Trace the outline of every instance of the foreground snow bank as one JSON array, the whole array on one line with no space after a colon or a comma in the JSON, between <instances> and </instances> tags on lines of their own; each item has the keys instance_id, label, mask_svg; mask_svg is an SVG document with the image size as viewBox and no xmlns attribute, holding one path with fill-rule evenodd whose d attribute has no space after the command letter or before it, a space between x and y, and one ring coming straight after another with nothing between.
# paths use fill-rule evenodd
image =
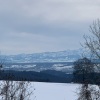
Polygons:
<instances>
[{"instance_id":1,"label":"foreground snow bank","mask_svg":"<svg viewBox=\"0 0 100 100\"><path fill-rule=\"evenodd\" d=\"M34 95L31 95L31 100L77 100L77 94L76 93L79 86L78 84L74 84L62 83L50 83L36 82L32 82L32 86L35 88Z\"/></svg>"}]
</instances>

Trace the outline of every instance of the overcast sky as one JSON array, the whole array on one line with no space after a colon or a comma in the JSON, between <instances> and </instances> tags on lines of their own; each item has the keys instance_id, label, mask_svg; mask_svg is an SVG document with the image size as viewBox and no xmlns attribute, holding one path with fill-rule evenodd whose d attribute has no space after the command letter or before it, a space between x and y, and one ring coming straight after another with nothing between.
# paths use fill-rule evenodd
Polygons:
<instances>
[{"instance_id":1,"label":"overcast sky","mask_svg":"<svg viewBox=\"0 0 100 100\"><path fill-rule=\"evenodd\" d=\"M77 49L81 47L79 42L83 42L83 34L89 34L89 25L91 25L93 21L99 18L100 18L100 0L0 0L0 51L4 54L10 54L29 53L41 52L56 51L60 51L70 49Z\"/></svg>"}]
</instances>

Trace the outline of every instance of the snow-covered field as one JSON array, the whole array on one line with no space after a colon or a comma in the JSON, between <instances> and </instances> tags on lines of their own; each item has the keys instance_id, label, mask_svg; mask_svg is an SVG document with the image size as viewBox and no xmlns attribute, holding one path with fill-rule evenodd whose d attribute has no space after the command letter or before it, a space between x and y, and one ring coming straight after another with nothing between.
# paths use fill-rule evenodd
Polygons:
<instances>
[{"instance_id":1,"label":"snow-covered field","mask_svg":"<svg viewBox=\"0 0 100 100\"><path fill-rule=\"evenodd\" d=\"M51 83L37 82L32 82L32 86L35 88L34 95L31 95L31 100L77 100L77 94L76 93L79 86L78 84L74 84L70 83L72 84L64 83Z\"/></svg>"}]
</instances>

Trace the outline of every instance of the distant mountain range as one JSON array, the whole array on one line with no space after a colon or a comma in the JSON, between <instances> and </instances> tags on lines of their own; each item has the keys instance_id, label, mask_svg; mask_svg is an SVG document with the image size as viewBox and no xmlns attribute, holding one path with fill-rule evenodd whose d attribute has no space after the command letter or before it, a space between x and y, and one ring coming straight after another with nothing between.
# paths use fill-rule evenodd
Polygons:
<instances>
[{"instance_id":1,"label":"distant mountain range","mask_svg":"<svg viewBox=\"0 0 100 100\"><path fill-rule=\"evenodd\" d=\"M40 53L26 54L11 55L6 55L8 56L4 55L1 55L0 60L1 58L1 61L9 63L26 63L41 62L72 62L78 59L82 56L83 50L84 49L79 49L75 50L68 50L56 52L46 52Z\"/></svg>"},{"instance_id":2,"label":"distant mountain range","mask_svg":"<svg viewBox=\"0 0 100 100\"><path fill-rule=\"evenodd\" d=\"M1 55L0 60L1 63L3 63L3 67L2 70L4 70L1 78L2 80L2 76L5 80L6 79L6 75L9 75L9 73L13 74L14 78L11 80L18 80L18 76L20 79L24 79L23 78L27 80L34 81L51 82L72 82L73 80L73 62L80 58L82 58L82 53L83 55L84 51L83 49L78 49L76 50L68 50L56 52L48 52L40 53L26 54L10 55ZM97 60L99 61L93 59L94 64L95 63L100 62L100 60ZM87 57L89 57L89 53L87 53Z\"/></svg>"}]
</instances>

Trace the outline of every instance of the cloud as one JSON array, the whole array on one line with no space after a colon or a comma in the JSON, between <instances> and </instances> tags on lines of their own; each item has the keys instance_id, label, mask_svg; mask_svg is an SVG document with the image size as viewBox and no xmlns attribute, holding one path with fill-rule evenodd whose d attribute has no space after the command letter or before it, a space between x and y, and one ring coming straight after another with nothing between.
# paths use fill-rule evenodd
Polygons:
<instances>
[{"instance_id":1,"label":"cloud","mask_svg":"<svg viewBox=\"0 0 100 100\"><path fill-rule=\"evenodd\" d=\"M5 2L1 0L0 7L1 23L1 27L3 24L3 28L5 25L6 27L7 28L14 31L27 31L35 33L34 30L36 31L37 30L40 28L40 30L43 29L43 31L47 29L52 30L55 26L59 29L60 26L63 30L63 26L64 27L70 26L70 23L81 23L85 21L86 23L89 22L94 19L100 17L100 14L97 14L97 10L98 12L100 8L98 4L96 3L94 3L98 1L99 0L93 1L95 0L89 1L77 0L73 1L69 0L56 0L52 1L48 0L36 0L38 1L32 0L14 0L14 1L12 0ZM43 28L46 27L45 29Z\"/></svg>"},{"instance_id":2,"label":"cloud","mask_svg":"<svg viewBox=\"0 0 100 100\"><path fill-rule=\"evenodd\" d=\"M79 47L79 43L82 39L82 35L85 34L83 33L88 34L88 28L92 21L100 17L99 10L100 12L100 1L98 0L73 0L24 0L14 0L4 1L0 0L0 44L2 48L2 51L8 52L28 52L55 51L73 48L77 48Z\"/></svg>"},{"instance_id":3,"label":"cloud","mask_svg":"<svg viewBox=\"0 0 100 100\"><path fill-rule=\"evenodd\" d=\"M78 45L79 47L79 43L81 40L81 38L76 40L75 39L77 37L73 36L72 37L68 36L56 37L57 38L53 37L50 37L41 35L31 34L30 35L27 33L20 33L20 35L16 33L17 34L12 33L7 34L4 38L4 35L2 40L1 38L0 46L2 47L0 50L3 52L1 53L9 54L24 53L42 52L51 51L59 51L68 49L70 46L70 49L76 49L77 47ZM72 42L70 41L73 41L74 40L76 41Z\"/></svg>"}]
</instances>

